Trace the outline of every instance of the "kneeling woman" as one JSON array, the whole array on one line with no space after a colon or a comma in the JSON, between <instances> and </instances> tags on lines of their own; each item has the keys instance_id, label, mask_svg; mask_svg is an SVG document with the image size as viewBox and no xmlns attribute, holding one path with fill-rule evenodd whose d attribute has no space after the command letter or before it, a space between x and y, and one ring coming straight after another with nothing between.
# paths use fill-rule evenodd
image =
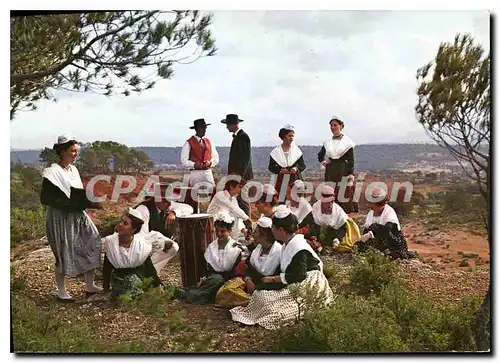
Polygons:
<instances>
[{"instance_id":1,"label":"kneeling woman","mask_svg":"<svg viewBox=\"0 0 500 363\"><path fill-rule=\"evenodd\" d=\"M248 303L250 296L255 290L259 290L263 288L272 288L271 284L262 283L262 277L275 275L280 273L280 259L282 246L275 240L271 229L272 219L262 216L258 221L253 233L254 240L256 247L251 254L250 258L246 260L246 264L243 278L237 277L229 281L218 291L216 299L216 304L225 307L244 306ZM283 287L278 284L278 288Z\"/></svg>"},{"instance_id":2,"label":"kneeling woman","mask_svg":"<svg viewBox=\"0 0 500 363\"><path fill-rule=\"evenodd\" d=\"M236 246L239 246L230 236L231 231L235 222L234 218L226 211L219 211L214 218L214 223L217 239L209 244L204 254L204 257L207 264L207 275L199 281L196 287L181 288L177 290L179 299L198 304L209 304L214 303L217 292L222 285L227 281L234 278L236 267L241 260L241 256L242 250Z\"/></svg>"},{"instance_id":3,"label":"kneeling woman","mask_svg":"<svg viewBox=\"0 0 500 363\"><path fill-rule=\"evenodd\" d=\"M371 209L367 215L364 226L363 234L360 241L355 244L360 252L364 252L370 247L381 251L394 258L407 258L414 257L414 253L407 250L407 243L402 233L400 224L396 213L392 207L387 204L389 198L383 188L374 188L371 194L373 199L381 199L379 202L369 203Z\"/></svg>"},{"instance_id":4,"label":"kneeling woman","mask_svg":"<svg viewBox=\"0 0 500 363\"><path fill-rule=\"evenodd\" d=\"M160 286L161 282L158 277L150 256L154 250L163 250L170 240L158 232L153 231L148 234L139 233L144 223L141 213L135 209L128 209L117 226L115 233L102 239L104 246L105 255L103 269L104 291L107 292L111 289L111 296L115 298L123 294L133 297L143 293L142 284L145 279L151 279L151 286Z\"/></svg>"},{"instance_id":5,"label":"kneeling woman","mask_svg":"<svg viewBox=\"0 0 500 363\"><path fill-rule=\"evenodd\" d=\"M272 231L275 239L283 243L280 261L280 269L281 273L271 276L262 277L261 281L265 284L272 284L281 283L283 287L278 290L267 290L263 287L253 293L247 307L237 307L230 310L233 320L248 325L258 324L267 329L273 330L295 322L299 317L299 306L297 300L290 291L289 287L295 286L301 289L317 288L317 298L323 300L325 305L330 304L333 298L333 293L326 278L323 273L323 264L318 256L307 242L303 235L294 233L297 229L297 219L286 206L280 205L277 209L272 220Z\"/></svg>"}]
</instances>

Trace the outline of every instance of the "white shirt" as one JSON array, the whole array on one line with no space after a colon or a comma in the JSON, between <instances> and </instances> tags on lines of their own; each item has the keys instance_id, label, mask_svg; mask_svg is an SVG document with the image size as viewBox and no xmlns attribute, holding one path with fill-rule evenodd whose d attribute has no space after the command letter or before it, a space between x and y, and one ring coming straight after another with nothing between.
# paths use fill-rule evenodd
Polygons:
<instances>
[{"instance_id":1,"label":"white shirt","mask_svg":"<svg viewBox=\"0 0 500 363\"><path fill-rule=\"evenodd\" d=\"M181 166L188 168L194 168L194 164L195 164L193 161L189 160L190 149L191 147L188 141L187 140L183 146L181 153ZM219 155L213 143L211 142L210 141L211 145L211 167L212 167L216 166L219 162ZM196 135L194 135L196 139L200 142L201 138ZM205 141L203 141L205 144L206 145Z\"/></svg>"},{"instance_id":2,"label":"white shirt","mask_svg":"<svg viewBox=\"0 0 500 363\"><path fill-rule=\"evenodd\" d=\"M221 210L227 211L236 219L238 218L244 221L249 220L249 216L239 207L236 196L231 196L228 191L223 190L216 193L213 198L208 207L207 213L214 215Z\"/></svg>"},{"instance_id":3,"label":"white shirt","mask_svg":"<svg viewBox=\"0 0 500 363\"><path fill-rule=\"evenodd\" d=\"M167 210L168 213L173 212L175 213L176 217L181 217L193 214L194 213L193 209L190 205L182 203L175 202L171 202L170 206ZM140 232L143 233L149 233L149 226L150 214L148 209L146 205L141 205L136 208L141 214L143 218L144 222ZM157 208L158 213L162 212Z\"/></svg>"}]
</instances>

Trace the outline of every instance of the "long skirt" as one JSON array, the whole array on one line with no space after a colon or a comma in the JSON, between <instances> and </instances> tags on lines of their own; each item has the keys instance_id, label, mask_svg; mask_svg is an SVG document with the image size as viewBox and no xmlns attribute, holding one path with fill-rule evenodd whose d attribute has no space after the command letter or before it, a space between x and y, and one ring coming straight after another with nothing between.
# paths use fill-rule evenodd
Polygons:
<instances>
[{"instance_id":1,"label":"long skirt","mask_svg":"<svg viewBox=\"0 0 500 363\"><path fill-rule=\"evenodd\" d=\"M46 221L46 232L48 241L55 258L55 268L58 273L73 277L100 266L100 255L101 239L97 228L85 211L67 213L54 208L48 207Z\"/></svg>"},{"instance_id":2,"label":"long skirt","mask_svg":"<svg viewBox=\"0 0 500 363\"><path fill-rule=\"evenodd\" d=\"M311 287L317 288L317 296L325 306L329 305L333 300L333 293L326 278L322 272L317 270L313 270L308 272L305 280L297 284L292 284L285 288L278 290L257 290L253 293L247 306L245 307L236 307L230 310L233 321L239 322L248 325L253 325L258 324L268 330L275 330L287 325L295 323L308 307L302 306L301 299L293 296L291 290L301 289Z\"/></svg>"},{"instance_id":3,"label":"long skirt","mask_svg":"<svg viewBox=\"0 0 500 363\"><path fill-rule=\"evenodd\" d=\"M350 252L355 243L360 240L361 234L358 226L352 218L348 218L346 224L347 230L345 235L340 244L335 251L342 252Z\"/></svg>"},{"instance_id":4,"label":"long skirt","mask_svg":"<svg viewBox=\"0 0 500 363\"><path fill-rule=\"evenodd\" d=\"M200 286L196 287L191 287L184 289L184 293L185 299L188 302L196 304L211 304L215 302L217 292L224 283L224 278L219 274L211 274L205 279L201 282Z\"/></svg>"},{"instance_id":5,"label":"long skirt","mask_svg":"<svg viewBox=\"0 0 500 363\"><path fill-rule=\"evenodd\" d=\"M125 294L133 298L143 293L144 293L145 283L145 279L150 279L148 286L153 286L153 287L161 285L161 281L159 279L154 266L150 257L148 257L142 265L136 268L126 269L116 269L112 271L110 283L112 288L112 296L115 298L121 295Z\"/></svg>"},{"instance_id":6,"label":"long skirt","mask_svg":"<svg viewBox=\"0 0 500 363\"><path fill-rule=\"evenodd\" d=\"M241 277L237 277L226 282L218 291L216 297L215 303L220 306L228 308L232 308L236 306L246 306L248 303L251 295L244 290L246 285L244 281Z\"/></svg>"}]
</instances>

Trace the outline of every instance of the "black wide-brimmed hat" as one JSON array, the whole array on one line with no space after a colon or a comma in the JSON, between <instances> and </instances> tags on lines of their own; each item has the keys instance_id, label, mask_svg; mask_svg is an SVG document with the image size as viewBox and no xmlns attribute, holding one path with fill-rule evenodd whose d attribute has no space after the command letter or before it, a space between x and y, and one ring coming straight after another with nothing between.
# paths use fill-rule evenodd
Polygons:
<instances>
[{"instance_id":1,"label":"black wide-brimmed hat","mask_svg":"<svg viewBox=\"0 0 500 363\"><path fill-rule=\"evenodd\" d=\"M196 129L198 127L205 127L212 124L208 123L207 124L203 118L202 118L203 119L198 119L193 122L194 125L189 128L192 129Z\"/></svg>"},{"instance_id":2,"label":"black wide-brimmed hat","mask_svg":"<svg viewBox=\"0 0 500 363\"><path fill-rule=\"evenodd\" d=\"M221 123L228 124L239 124L237 123L242 122L245 120L239 119L239 118L237 114L228 114L225 119L221 120Z\"/></svg>"}]
</instances>

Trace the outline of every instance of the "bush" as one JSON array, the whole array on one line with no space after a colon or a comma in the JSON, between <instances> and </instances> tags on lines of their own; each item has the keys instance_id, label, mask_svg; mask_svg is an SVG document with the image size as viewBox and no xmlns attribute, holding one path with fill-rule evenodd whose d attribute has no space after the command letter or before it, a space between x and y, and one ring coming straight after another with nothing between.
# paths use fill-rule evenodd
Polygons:
<instances>
[{"instance_id":1,"label":"bush","mask_svg":"<svg viewBox=\"0 0 500 363\"><path fill-rule=\"evenodd\" d=\"M39 208L35 210L31 210L15 207L11 209L10 217L11 219L10 224L11 246L14 246L22 241L35 239L43 237L45 233L45 209L40 205Z\"/></svg>"},{"instance_id":2,"label":"bush","mask_svg":"<svg viewBox=\"0 0 500 363\"><path fill-rule=\"evenodd\" d=\"M300 322L293 326L283 328L278 332L277 341L279 351L294 352L393 352L408 351L407 345L400 338L398 334L399 328L389 310L384 308L371 299L366 299L358 295L342 296L337 297L330 308L307 313Z\"/></svg>"},{"instance_id":3,"label":"bush","mask_svg":"<svg viewBox=\"0 0 500 363\"><path fill-rule=\"evenodd\" d=\"M113 234L116 226L119 222L121 217L121 215L117 214L108 214L101 216L98 223L95 224L98 229L101 237L105 237L110 235Z\"/></svg>"},{"instance_id":4,"label":"bush","mask_svg":"<svg viewBox=\"0 0 500 363\"><path fill-rule=\"evenodd\" d=\"M398 273L399 271L397 262L377 250L371 249L364 253L354 253L354 262L351 270L349 276L350 283L349 290L356 293L364 295L372 293L379 293L382 288L394 280L399 279Z\"/></svg>"}]
</instances>

